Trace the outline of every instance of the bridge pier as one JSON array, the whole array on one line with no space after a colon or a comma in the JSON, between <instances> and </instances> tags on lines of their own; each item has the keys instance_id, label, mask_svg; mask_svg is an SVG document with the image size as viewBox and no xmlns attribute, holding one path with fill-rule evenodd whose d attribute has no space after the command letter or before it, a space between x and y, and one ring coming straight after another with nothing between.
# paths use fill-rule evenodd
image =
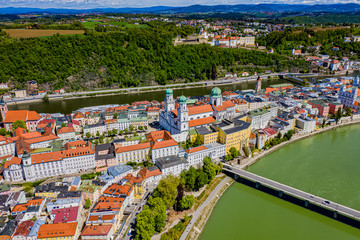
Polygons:
<instances>
[{"instance_id":1,"label":"bridge pier","mask_svg":"<svg viewBox=\"0 0 360 240\"><path fill-rule=\"evenodd\" d=\"M256 182L255 186L258 190L260 188L261 184L258 182Z\"/></svg>"},{"instance_id":2,"label":"bridge pier","mask_svg":"<svg viewBox=\"0 0 360 240\"><path fill-rule=\"evenodd\" d=\"M304 205L307 209L309 206L309 201L307 199L304 203Z\"/></svg>"},{"instance_id":3,"label":"bridge pier","mask_svg":"<svg viewBox=\"0 0 360 240\"><path fill-rule=\"evenodd\" d=\"M333 218L336 219L337 219L338 215L338 212L336 210L333 214Z\"/></svg>"}]
</instances>

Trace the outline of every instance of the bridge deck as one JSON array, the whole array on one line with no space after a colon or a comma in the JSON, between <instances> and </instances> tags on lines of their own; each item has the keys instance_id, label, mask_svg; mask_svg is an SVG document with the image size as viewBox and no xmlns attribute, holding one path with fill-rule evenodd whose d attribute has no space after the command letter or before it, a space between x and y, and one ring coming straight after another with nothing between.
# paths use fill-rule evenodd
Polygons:
<instances>
[{"instance_id":1,"label":"bridge deck","mask_svg":"<svg viewBox=\"0 0 360 240\"><path fill-rule=\"evenodd\" d=\"M328 200L303 191L297 189L266 178L246 171L229 166L231 165L224 164L223 171L227 171L240 176L241 177L255 182L259 182L261 184L283 192L289 195L291 195L301 199L306 200L310 203L322 206L323 207L350 217L360 220L360 211L356 210ZM329 203L325 203L325 201L329 201Z\"/></svg>"}]
</instances>

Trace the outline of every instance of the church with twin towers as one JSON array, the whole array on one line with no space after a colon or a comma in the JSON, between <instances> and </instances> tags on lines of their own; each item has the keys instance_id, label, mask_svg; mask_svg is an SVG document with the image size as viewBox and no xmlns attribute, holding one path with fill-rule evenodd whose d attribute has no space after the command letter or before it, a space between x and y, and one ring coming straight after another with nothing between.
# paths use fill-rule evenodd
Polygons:
<instances>
[{"instance_id":1,"label":"church with twin towers","mask_svg":"<svg viewBox=\"0 0 360 240\"><path fill-rule=\"evenodd\" d=\"M165 108L159 115L159 122L162 128L170 132L178 142L182 142L186 140L191 129L203 126L207 126L219 121L226 119L231 120L235 115L235 105L231 100L225 101L223 100L220 88L216 87L211 90L209 102L202 105L188 106L188 99L182 95L176 100L173 95L173 89L166 89Z\"/></svg>"}]
</instances>

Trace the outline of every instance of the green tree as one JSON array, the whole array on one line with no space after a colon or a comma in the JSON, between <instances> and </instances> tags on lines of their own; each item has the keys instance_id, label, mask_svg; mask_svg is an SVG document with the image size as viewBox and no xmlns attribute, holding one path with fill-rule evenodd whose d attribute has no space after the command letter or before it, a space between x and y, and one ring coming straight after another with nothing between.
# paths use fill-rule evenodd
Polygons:
<instances>
[{"instance_id":1,"label":"green tree","mask_svg":"<svg viewBox=\"0 0 360 240\"><path fill-rule=\"evenodd\" d=\"M180 200L180 209L181 211L190 209L193 205L195 200L194 196L191 194L189 195L187 195Z\"/></svg>"},{"instance_id":2,"label":"green tree","mask_svg":"<svg viewBox=\"0 0 360 240\"><path fill-rule=\"evenodd\" d=\"M46 94L42 99L43 102L45 103L49 102L49 96Z\"/></svg>"},{"instance_id":3,"label":"green tree","mask_svg":"<svg viewBox=\"0 0 360 240\"><path fill-rule=\"evenodd\" d=\"M153 194L153 197L161 197L164 202L167 208L171 207L175 204L175 200L177 196L178 192L177 191L177 187L180 183L180 179L179 178L172 175L168 175L160 181Z\"/></svg>"},{"instance_id":4,"label":"green tree","mask_svg":"<svg viewBox=\"0 0 360 240\"><path fill-rule=\"evenodd\" d=\"M113 115L113 119L117 119L118 118L118 114L116 113Z\"/></svg>"},{"instance_id":5,"label":"green tree","mask_svg":"<svg viewBox=\"0 0 360 240\"><path fill-rule=\"evenodd\" d=\"M203 186L209 182L208 177L208 175L204 172L200 170L197 176L196 183L196 190L198 190L203 187Z\"/></svg>"},{"instance_id":6,"label":"green tree","mask_svg":"<svg viewBox=\"0 0 360 240\"><path fill-rule=\"evenodd\" d=\"M87 139L91 138L91 133L89 132L86 133L86 137Z\"/></svg>"},{"instance_id":7,"label":"green tree","mask_svg":"<svg viewBox=\"0 0 360 240\"><path fill-rule=\"evenodd\" d=\"M84 207L85 209L89 209L90 208L92 204L90 199L88 197L85 201Z\"/></svg>"},{"instance_id":8,"label":"green tree","mask_svg":"<svg viewBox=\"0 0 360 240\"><path fill-rule=\"evenodd\" d=\"M208 182L209 182L215 177L216 173L215 167L213 162L211 158L207 156L206 156L203 161L203 171L207 174L208 178Z\"/></svg>"},{"instance_id":9,"label":"green tree","mask_svg":"<svg viewBox=\"0 0 360 240\"><path fill-rule=\"evenodd\" d=\"M143 130L143 126L138 126L138 130L142 131Z\"/></svg>"},{"instance_id":10,"label":"green tree","mask_svg":"<svg viewBox=\"0 0 360 240\"><path fill-rule=\"evenodd\" d=\"M335 117L336 124L339 122L342 116L342 112L340 107L337 112L336 110Z\"/></svg>"},{"instance_id":11,"label":"green tree","mask_svg":"<svg viewBox=\"0 0 360 240\"><path fill-rule=\"evenodd\" d=\"M6 128L1 128L0 131L0 135L5 136L7 133L8 132L4 129Z\"/></svg>"},{"instance_id":12,"label":"green tree","mask_svg":"<svg viewBox=\"0 0 360 240\"><path fill-rule=\"evenodd\" d=\"M129 131L129 129L127 128L123 131L127 134Z\"/></svg>"},{"instance_id":13,"label":"green tree","mask_svg":"<svg viewBox=\"0 0 360 240\"><path fill-rule=\"evenodd\" d=\"M27 129L25 122L22 120L16 120L12 125L12 129L13 131L20 127L21 128L28 130Z\"/></svg>"},{"instance_id":14,"label":"green tree","mask_svg":"<svg viewBox=\"0 0 360 240\"><path fill-rule=\"evenodd\" d=\"M135 231L136 229L136 234L135 239L138 240L150 240L151 237L156 233L155 228L155 220L153 216L152 210L150 209L148 205L144 205L143 209L137 216L136 224Z\"/></svg>"},{"instance_id":15,"label":"green tree","mask_svg":"<svg viewBox=\"0 0 360 240\"><path fill-rule=\"evenodd\" d=\"M349 107L347 107L345 108L346 116L350 116L351 114L351 108Z\"/></svg>"},{"instance_id":16,"label":"green tree","mask_svg":"<svg viewBox=\"0 0 360 240\"><path fill-rule=\"evenodd\" d=\"M232 157L232 159L237 157L240 156L240 151L238 151L235 147L231 147L229 150L230 153Z\"/></svg>"},{"instance_id":17,"label":"green tree","mask_svg":"<svg viewBox=\"0 0 360 240\"><path fill-rule=\"evenodd\" d=\"M130 132L133 132L135 128L133 125L130 125L129 128Z\"/></svg>"},{"instance_id":18,"label":"green tree","mask_svg":"<svg viewBox=\"0 0 360 240\"><path fill-rule=\"evenodd\" d=\"M67 126L66 123L62 123L61 126L62 128Z\"/></svg>"},{"instance_id":19,"label":"green tree","mask_svg":"<svg viewBox=\"0 0 360 240\"><path fill-rule=\"evenodd\" d=\"M112 135L117 135L118 134L118 130L116 129L112 129Z\"/></svg>"},{"instance_id":20,"label":"green tree","mask_svg":"<svg viewBox=\"0 0 360 240\"><path fill-rule=\"evenodd\" d=\"M100 135L99 131L97 131L96 134L97 137L101 136Z\"/></svg>"},{"instance_id":21,"label":"green tree","mask_svg":"<svg viewBox=\"0 0 360 240\"><path fill-rule=\"evenodd\" d=\"M196 185L196 181L198 173L196 169L195 169L192 165L186 173L185 176L185 183L188 188L192 190L194 190Z\"/></svg>"},{"instance_id":22,"label":"green tree","mask_svg":"<svg viewBox=\"0 0 360 240\"><path fill-rule=\"evenodd\" d=\"M122 130L120 130L119 133L121 135L123 135L124 131Z\"/></svg>"},{"instance_id":23,"label":"green tree","mask_svg":"<svg viewBox=\"0 0 360 240\"><path fill-rule=\"evenodd\" d=\"M171 229L167 232L161 235L161 239L159 240L177 240L181 237L181 233L178 231L172 228L173 229Z\"/></svg>"},{"instance_id":24,"label":"green tree","mask_svg":"<svg viewBox=\"0 0 360 240\"><path fill-rule=\"evenodd\" d=\"M154 223L155 231L158 232L159 232L165 227L166 223L165 224L166 218L166 206L164 202L161 198L156 198L150 197L148 201L149 208L153 211L152 212L154 219Z\"/></svg>"}]
</instances>

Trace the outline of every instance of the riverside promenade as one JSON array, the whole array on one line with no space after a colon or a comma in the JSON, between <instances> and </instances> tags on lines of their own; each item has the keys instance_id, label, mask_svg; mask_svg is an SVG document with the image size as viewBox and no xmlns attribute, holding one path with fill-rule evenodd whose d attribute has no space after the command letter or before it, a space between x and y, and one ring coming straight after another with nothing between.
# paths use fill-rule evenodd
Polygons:
<instances>
[{"instance_id":1,"label":"riverside promenade","mask_svg":"<svg viewBox=\"0 0 360 240\"><path fill-rule=\"evenodd\" d=\"M198 231L198 235L200 235L201 230L197 229L194 225L202 214L206 206L212 202L217 197L216 202L221 196L218 195L219 191L227 184L230 178L228 177L226 177L219 183L207 198L197 210L192 214L192 218L190 222L187 226L179 240L183 240L187 239L188 235L194 227L195 231Z\"/></svg>"}]
</instances>

